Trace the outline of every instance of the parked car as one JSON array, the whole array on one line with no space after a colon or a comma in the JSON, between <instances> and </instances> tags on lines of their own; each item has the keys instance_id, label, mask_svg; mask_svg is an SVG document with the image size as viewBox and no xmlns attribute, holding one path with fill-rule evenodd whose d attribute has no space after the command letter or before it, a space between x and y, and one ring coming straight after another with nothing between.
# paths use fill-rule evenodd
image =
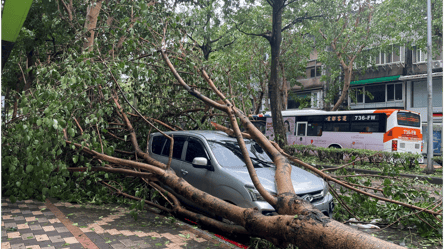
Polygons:
<instances>
[{"instance_id":1,"label":"parked car","mask_svg":"<svg viewBox=\"0 0 444 249\"><path fill-rule=\"evenodd\" d=\"M249 174L240 149L237 140L220 131L175 131L166 133L174 136L174 143L171 166L175 173L195 187L216 197L244 208L258 208L264 215L271 215L276 212L273 207L265 201L255 188ZM318 209L326 215L331 217L334 206L332 197L328 190L328 186L324 180L298 167L293 166L291 176L295 192L299 196L310 202ZM275 166L269 156L254 140L244 139L251 159L261 183L270 193L276 194L276 188L274 180ZM149 153L155 159L166 164L168 160L170 145L170 140L158 132L150 136L149 146ZM187 204L193 205L182 198Z\"/></svg>"}]
</instances>

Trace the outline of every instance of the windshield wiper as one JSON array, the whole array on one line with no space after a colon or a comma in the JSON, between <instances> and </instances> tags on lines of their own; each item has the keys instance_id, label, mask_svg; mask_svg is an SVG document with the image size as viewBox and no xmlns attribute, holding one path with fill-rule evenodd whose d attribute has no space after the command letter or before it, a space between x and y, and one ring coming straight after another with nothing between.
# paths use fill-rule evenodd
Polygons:
<instances>
[{"instance_id":1,"label":"windshield wiper","mask_svg":"<svg viewBox=\"0 0 444 249\"><path fill-rule=\"evenodd\" d=\"M265 161L256 157L249 157L254 160L255 160L260 163L266 167L271 167L275 164L273 162Z\"/></svg>"}]
</instances>

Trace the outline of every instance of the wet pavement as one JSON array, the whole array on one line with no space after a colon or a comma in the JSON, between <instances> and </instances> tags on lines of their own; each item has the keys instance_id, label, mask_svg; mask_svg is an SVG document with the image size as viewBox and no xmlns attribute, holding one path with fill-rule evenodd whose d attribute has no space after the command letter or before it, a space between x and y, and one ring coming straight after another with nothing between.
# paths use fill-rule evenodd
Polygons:
<instances>
[{"instance_id":1,"label":"wet pavement","mask_svg":"<svg viewBox=\"0 0 444 249\"><path fill-rule=\"evenodd\" d=\"M2 198L1 213L2 217L1 228L1 249L45 248L50 249L67 248L108 248L112 249L135 248L227 248L247 248L240 244L230 243L214 234L173 217L162 216L157 209L137 212L137 220L126 205L108 204L97 205L89 204L74 204L53 199L49 199L45 202L33 200L18 201L13 204L6 198ZM409 229L363 229L353 226L356 229L393 243L411 248L426 248L431 249L442 248L442 238L426 239L420 237Z\"/></svg>"},{"instance_id":2,"label":"wet pavement","mask_svg":"<svg viewBox=\"0 0 444 249\"><path fill-rule=\"evenodd\" d=\"M111 204L97 205L87 204L83 205L57 201L53 199L42 202L34 200L17 201L14 205L6 198L2 198L1 249L30 248L34 249L43 248L70 248L74 249L81 248L108 248L112 249L137 248L240 248L221 239L208 232L174 218L161 215L155 210L139 212L135 220L130 209L121 205Z\"/></svg>"}]
</instances>

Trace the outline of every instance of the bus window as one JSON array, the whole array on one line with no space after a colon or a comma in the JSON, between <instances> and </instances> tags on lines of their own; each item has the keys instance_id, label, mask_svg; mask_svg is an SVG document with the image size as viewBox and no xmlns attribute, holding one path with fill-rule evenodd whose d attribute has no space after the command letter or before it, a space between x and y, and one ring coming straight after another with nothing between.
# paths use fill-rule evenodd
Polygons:
<instances>
[{"instance_id":1,"label":"bus window","mask_svg":"<svg viewBox=\"0 0 444 249\"><path fill-rule=\"evenodd\" d=\"M298 122L297 125L297 136L306 136L307 124L306 122Z\"/></svg>"},{"instance_id":2,"label":"bus window","mask_svg":"<svg viewBox=\"0 0 444 249\"><path fill-rule=\"evenodd\" d=\"M407 126L420 127L420 117L418 114L406 112L398 112L397 116L398 124L399 125Z\"/></svg>"},{"instance_id":3,"label":"bus window","mask_svg":"<svg viewBox=\"0 0 444 249\"><path fill-rule=\"evenodd\" d=\"M307 136L321 136L322 134L322 124L318 123L308 123L307 132Z\"/></svg>"},{"instance_id":4,"label":"bus window","mask_svg":"<svg viewBox=\"0 0 444 249\"><path fill-rule=\"evenodd\" d=\"M348 122L347 123L333 122L329 122L331 123L326 122L325 124L324 122L324 131L344 132L349 132L350 130L350 126Z\"/></svg>"},{"instance_id":5,"label":"bus window","mask_svg":"<svg viewBox=\"0 0 444 249\"><path fill-rule=\"evenodd\" d=\"M386 132L380 130L380 126L379 122L352 122L351 127L351 131L354 132Z\"/></svg>"}]
</instances>

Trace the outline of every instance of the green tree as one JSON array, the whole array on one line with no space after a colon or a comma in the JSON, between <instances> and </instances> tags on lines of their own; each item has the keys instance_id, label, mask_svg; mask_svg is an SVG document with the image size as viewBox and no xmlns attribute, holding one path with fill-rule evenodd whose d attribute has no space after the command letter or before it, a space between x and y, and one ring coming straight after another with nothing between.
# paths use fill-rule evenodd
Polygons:
<instances>
[{"instance_id":1,"label":"green tree","mask_svg":"<svg viewBox=\"0 0 444 249\"><path fill-rule=\"evenodd\" d=\"M300 28L294 26L301 24L306 20L309 20L319 16L310 12L310 5L308 2L300 1L274 0L276 1L264 1L260 7L253 3L248 3L239 10L236 14L238 28L242 33L253 36L262 37L268 41L270 48L270 73L268 85L268 91L275 135L280 145L287 145L286 137L278 134L285 134L282 113L283 108L281 90L282 81L279 78L279 68L282 38L282 32L287 30Z\"/></svg>"},{"instance_id":2,"label":"green tree","mask_svg":"<svg viewBox=\"0 0 444 249\"><path fill-rule=\"evenodd\" d=\"M321 5L318 6L318 11L323 14L323 18L314 27L313 33L316 38L316 44L319 58L328 69L329 75L323 77L324 81L328 77L327 81L333 82L329 88L329 94L330 98L326 100L327 103L332 102L341 89L339 97L334 104L332 110L338 110L348 95L350 84L353 77L355 63L365 65L369 64L369 56L360 56L366 47L379 45L380 39L385 39L379 31L383 28L375 24L374 14L378 7L374 1L365 0L367 1L326 1ZM338 76L342 76L342 78L338 80Z\"/></svg>"}]
</instances>

